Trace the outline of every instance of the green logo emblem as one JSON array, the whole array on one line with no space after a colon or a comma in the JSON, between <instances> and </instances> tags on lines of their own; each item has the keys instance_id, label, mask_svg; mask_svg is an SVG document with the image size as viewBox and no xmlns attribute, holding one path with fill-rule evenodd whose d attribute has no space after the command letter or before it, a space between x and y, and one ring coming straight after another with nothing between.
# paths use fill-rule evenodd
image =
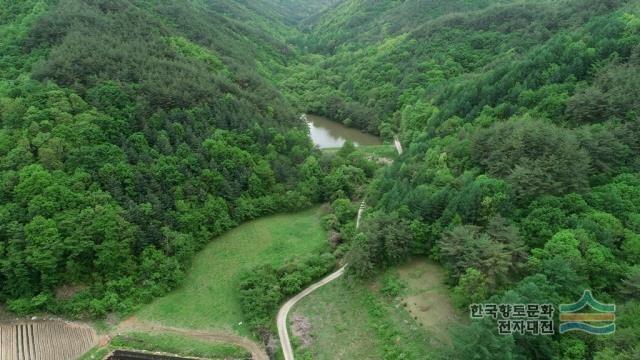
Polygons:
<instances>
[{"instance_id":1,"label":"green logo emblem","mask_svg":"<svg viewBox=\"0 0 640 360\"><path fill-rule=\"evenodd\" d=\"M582 331L590 334L601 335L605 335L614 333L616 328L615 323L615 304L603 304L594 299L591 290L585 290L582 296L576 303L570 304L562 304L559 306L560 314L560 320L561 324L559 329L561 334L570 331ZM580 312L588 306L595 312ZM592 323L607 323L604 325L595 325Z\"/></svg>"}]
</instances>

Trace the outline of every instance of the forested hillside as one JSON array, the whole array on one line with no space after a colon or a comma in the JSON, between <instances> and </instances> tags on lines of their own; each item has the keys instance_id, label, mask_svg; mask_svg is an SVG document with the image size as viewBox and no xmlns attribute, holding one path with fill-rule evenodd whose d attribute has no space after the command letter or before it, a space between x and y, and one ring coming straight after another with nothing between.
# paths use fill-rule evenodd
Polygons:
<instances>
[{"instance_id":1,"label":"forested hillside","mask_svg":"<svg viewBox=\"0 0 640 360\"><path fill-rule=\"evenodd\" d=\"M330 164L319 165L303 124L267 77L294 58L285 40L292 29L284 25L284 15L263 2L225 1L180 1L74 0L0 2L0 123L0 300L19 313L47 310L81 316L101 316L111 311L125 311L178 285L193 254L215 236L240 223L265 214L308 207L324 197L319 177L331 173Z\"/></svg>"},{"instance_id":2,"label":"forested hillside","mask_svg":"<svg viewBox=\"0 0 640 360\"><path fill-rule=\"evenodd\" d=\"M429 256L446 268L454 304L464 313L470 303L574 303L587 288L603 303L617 303L616 336L497 336L494 322L473 322L453 328L450 341L432 356L443 359L640 359L640 17L639 0L332 0L314 1L292 0L0 0L0 302L18 314L48 311L78 317L100 317L112 312L126 312L179 286L194 254L214 237L241 223L267 214L301 209L330 201L333 213L324 219L338 258L343 256L353 279L367 278L416 256ZM243 307L253 330L268 333L279 302L331 268L334 258L329 254L322 263L249 271L241 287ZM390 140L397 135L406 150L396 161L384 157L385 170L376 173L375 158L348 145L334 153L314 149L299 111L325 116ZM357 232L353 223L359 201L366 197L368 214ZM411 358L398 349L388 349L389 359Z\"/></svg>"},{"instance_id":3,"label":"forested hillside","mask_svg":"<svg viewBox=\"0 0 640 360\"><path fill-rule=\"evenodd\" d=\"M326 53L334 53L342 46L352 48L360 48L372 43L412 31L430 20L452 14L462 13L485 8L493 4L509 2L504 0L453 0L449 1L427 0L379 1L375 0L350 0L341 2L329 11L309 17L301 24L311 38L308 44L315 52Z\"/></svg>"},{"instance_id":4,"label":"forested hillside","mask_svg":"<svg viewBox=\"0 0 640 360\"><path fill-rule=\"evenodd\" d=\"M318 15L335 4L340 2L340 0L316 0L312 1L304 0L263 0L278 10L283 15L286 22L293 25L314 16Z\"/></svg>"},{"instance_id":5,"label":"forested hillside","mask_svg":"<svg viewBox=\"0 0 640 360\"><path fill-rule=\"evenodd\" d=\"M454 116L474 118L485 105L497 106L516 84L499 81L521 82L522 90L541 87L546 79L522 79L518 76L542 77L546 74L526 72L555 63L559 67L579 67L576 82L591 69L585 64L609 56L611 50L606 43L612 24L594 24L593 16L607 13L621 5L616 1L574 1L552 2L522 1L501 3L478 10L474 9L491 2L473 2L470 11L461 12L467 2L428 1L408 1L396 7L393 1L377 1L365 2L352 0L341 3L340 7L326 13L323 20L306 35L306 46L313 49L316 44L333 55L325 57L311 57L298 66L297 76L289 77L284 84L298 101L308 110L325 115L353 126L388 137L400 128L400 111L407 105L415 106L418 100L431 99L441 109L440 120ZM572 48L562 48L563 54L553 54L555 58L537 58L537 64L524 63L522 59L545 43L557 48L576 43ZM599 31L599 38L571 39L572 28L587 26L592 28L604 25ZM592 56L579 53L593 47L595 41L601 41L599 53L593 59L571 58L575 56ZM341 20L357 18L367 9L367 19L357 26L343 25ZM522 64L516 74L512 69L514 60ZM338 44L333 50L323 45L327 41ZM416 11L414 7L427 7L433 11ZM333 24L340 29L326 31ZM475 78L485 76L484 84ZM447 16L434 17L448 10ZM565 79L550 79L556 83ZM474 82L483 87L474 88Z\"/></svg>"},{"instance_id":6,"label":"forested hillside","mask_svg":"<svg viewBox=\"0 0 640 360\"><path fill-rule=\"evenodd\" d=\"M640 197L640 76L640 4L636 1L529 1L505 2L359 1L353 0L323 14L306 32L307 46L324 55L309 56L298 67L297 75L285 83L293 99L311 110L388 138L398 133L407 152L369 188L367 201L375 210L363 226L365 234L355 236L349 258L352 275L367 277L388 266L403 262L412 255L431 255L447 268L456 306L464 311L470 303L570 303L578 299L584 289L592 289L603 302L618 303L618 329L615 337L496 335L494 322L476 322L453 329L453 346L447 346L437 355L443 359L636 359L639 355L640 230L638 220ZM414 11L422 5L434 11Z\"/></svg>"}]
</instances>

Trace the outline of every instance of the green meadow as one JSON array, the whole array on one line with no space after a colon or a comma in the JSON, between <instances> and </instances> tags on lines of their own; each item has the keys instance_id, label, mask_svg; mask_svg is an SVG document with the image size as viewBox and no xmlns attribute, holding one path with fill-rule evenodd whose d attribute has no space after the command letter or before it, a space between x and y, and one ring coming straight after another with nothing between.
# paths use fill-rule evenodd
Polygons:
<instances>
[{"instance_id":1,"label":"green meadow","mask_svg":"<svg viewBox=\"0 0 640 360\"><path fill-rule=\"evenodd\" d=\"M215 329L232 331L247 336L249 332L244 325L242 313L238 297L238 282L243 271L262 264L280 265L293 257L301 257L321 249L327 245L326 234L321 224L322 211L320 207L298 213L275 215L244 224L214 240L196 256L184 282L180 288L142 308L136 315L139 320L156 322L166 326L183 327L197 329Z\"/></svg>"}]
</instances>

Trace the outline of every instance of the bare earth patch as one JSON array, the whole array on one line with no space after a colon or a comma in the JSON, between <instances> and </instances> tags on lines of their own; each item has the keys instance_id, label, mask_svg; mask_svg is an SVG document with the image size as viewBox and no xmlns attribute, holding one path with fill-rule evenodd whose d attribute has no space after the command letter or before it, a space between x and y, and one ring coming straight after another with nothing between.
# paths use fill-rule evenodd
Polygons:
<instances>
[{"instance_id":1,"label":"bare earth patch","mask_svg":"<svg viewBox=\"0 0 640 360\"><path fill-rule=\"evenodd\" d=\"M58 300L66 300L70 299L79 292L87 288L87 285L75 285L67 284L58 287L54 290L55 294L55 298Z\"/></svg>"},{"instance_id":2,"label":"bare earth patch","mask_svg":"<svg viewBox=\"0 0 640 360\"><path fill-rule=\"evenodd\" d=\"M453 323L460 321L460 317L451 304L449 290L445 284L445 273L443 269L431 261L419 260L415 260L406 265L399 267L398 272L400 277L407 285L407 290L405 295L400 299L401 303L406 304L406 308L416 322L442 341L447 341L447 327Z\"/></svg>"},{"instance_id":3,"label":"bare earth patch","mask_svg":"<svg viewBox=\"0 0 640 360\"><path fill-rule=\"evenodd\" d=\"M311 324L310 320L306 317L298 313L294 313L291 319L291 327L293 335L301 340L300 348L308 348L313 344L313 340L311 336Z\"/></svg>"}]
</instances>

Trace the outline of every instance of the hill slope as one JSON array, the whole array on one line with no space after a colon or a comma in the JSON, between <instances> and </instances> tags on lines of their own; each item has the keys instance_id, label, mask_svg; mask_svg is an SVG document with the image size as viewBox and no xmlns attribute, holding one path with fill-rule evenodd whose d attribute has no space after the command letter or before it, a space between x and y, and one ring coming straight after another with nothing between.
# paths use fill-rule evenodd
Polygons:
<instances>
[{"instance_id":1,"label":"hill slope","mask_svg":"<svg viewBox=\"0 0 640 360\"><path fill-rule=\"evenodd\" d=\"M572 303L588 288L621 308L618 329L632 342L611 339L593 342L577 336L541 337L525 335L496 336L495 322L476 322L454 329L452 346L443 348L436 356L443 359L464 359L480 356L489 359L528 358L612 358L631 359L637 356L638 302L627 297L638 292L639 261L637 205L640 188L639 98L640 92L640 8L637 1L520 1L504 2L354 1L346 1L312 21L306 38L308 49L316 49L321 54L309 55L285 83L293 99L312 112L323 114L391 139L397 133L407 151L371 185L366 201L374 210L363 226L364 236L356 236L348 257L352 276L370 277L379 269L405 261L410 255L432 255L447 268L456 303L463 310L473 303ZM433 12L409 12L409 8L423 5Z\"/></svg>"},{"instance_id":2,"label":"hill slope","mask_svg":"<svg viewBox=\"0 0 640 360\"><path fill-rule=\"evenodd\" d=\"M293 58L285 39L294 29L283 24L283 15L266 3L237 1L163 1L114 0L6 1L0 1L0 45L3 56L0 65L0 236L0 300L7 302L10 309L19 313L46 310L80 316L100 316L112 311L126 311L171 289L180 282L193 254L212 238L239 223L265 214L306 207L321 198L318 186L302 189L300 180L308 177L298 169L315 152L305 133L305 127L268 77Z\"/></svg>"}]
</instances>

